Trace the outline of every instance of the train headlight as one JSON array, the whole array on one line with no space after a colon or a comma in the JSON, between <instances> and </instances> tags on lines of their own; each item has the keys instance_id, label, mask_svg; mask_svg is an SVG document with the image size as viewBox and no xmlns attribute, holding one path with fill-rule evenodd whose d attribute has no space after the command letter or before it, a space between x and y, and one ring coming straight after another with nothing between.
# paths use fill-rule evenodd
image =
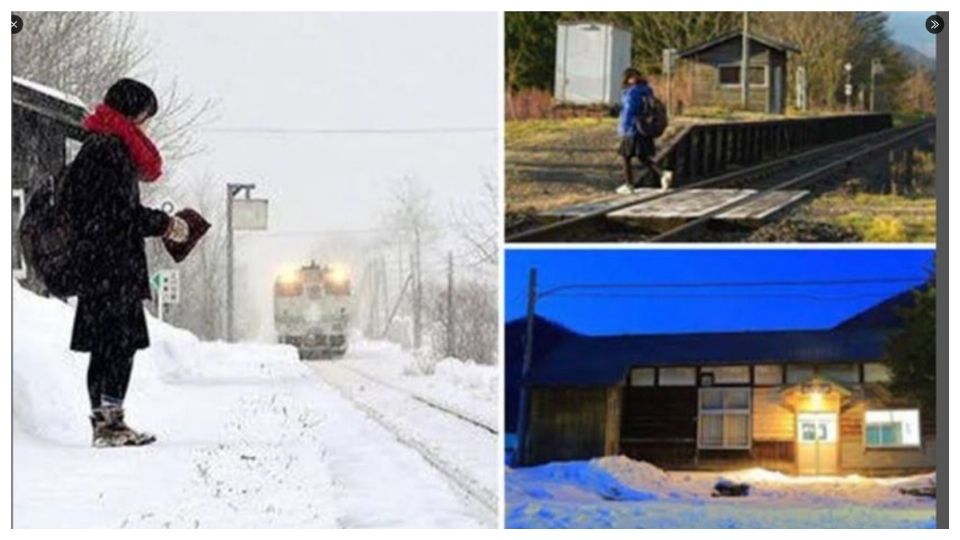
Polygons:
<instances>
[{"instance_id":1,"label":"train headlight","mask_svg":"<svg viewBox=\"0 0 960 540\"><path fill-rule=\"evenodd\" d=\"M329 267L327 278L329 282L335 285L341 285L347 282L349 278L349 274L348 270L344 265L334 264Z\"/></svg>"},{"instance_id":2,"label":"train headlight","mask_svg":"<svg viewBox=\"0 0 960 540\"><path fill-rule=\"evenodd\" d=\"M292 285L300 282L300 271L298 267L294 266L289 266L282 268L277 278L278 282L283 285Z\"/></svg>"}]
</instances>

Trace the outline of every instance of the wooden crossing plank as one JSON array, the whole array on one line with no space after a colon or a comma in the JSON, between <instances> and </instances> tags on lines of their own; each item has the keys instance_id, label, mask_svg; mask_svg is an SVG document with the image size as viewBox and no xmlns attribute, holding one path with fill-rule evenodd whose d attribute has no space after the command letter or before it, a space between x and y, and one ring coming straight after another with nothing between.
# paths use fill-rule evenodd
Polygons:
<instances>
[{"instance_id":1,"label":"wooden crossing plank","mask_svg":"<svg viewBox=\"0 0 960 540\"><path fill-rule=\"evenodd\" d=\"M719 215L716 219L746 221L758 221L763 220L774 214L799 201L810 193L806 190L789 190L787 191L776 191L766 192L752 200Z\"/></svg>"},{"instance_id":2,"label":"wooden crossing plank","mask_svg":"<svg viewBox=\"0 0 960 540\"><path fill-rule=\"evenodd\" d=\"M665 193L657 188L640 188L633 195L621 196L613 196L600 200L563 207L543 212L540 216L556 219L567 219L613 208L633 200L644 201L608 214L609 219L626 221L641 220L647 221L696 219L734 202L743 200L757 193L755 189L696 189L668 191L668 195L648 201L644 199ZM745 221L757 221L762 220L804 198L810 192L803 190L766 192L756 198L721 214L715 219Z\"/></svg>"},{"instance_id":3,"label":"wooden crossing plank","mask_svg":"<svg viewBox=\"0 0 960 540\"><path fill-rule=\"evenodd\" d=\"M578 217L587 214L612 208L618 205L629 202L632 200L640 201L644 196L637 194L629 195L612 196L608 198L597 201L582 203L550 210L541 213L540 216L545 217L565 219L566 218Z\"/></svg>"},{"instance_id":4,"label":"wooden crossing plank","mask_svg":"<svg viewBox=\"0 0 960 540\"><path fill-rule=\"evenodd\" d=\"M666 197L640 203L609 214L610 219L629 221L635 219L645 220L658 219L692 219L700 217L729 204L743 199L755 193L755 190L724 189L690 189L688 190L679 190Z\"/></svg>"}]
</instances>

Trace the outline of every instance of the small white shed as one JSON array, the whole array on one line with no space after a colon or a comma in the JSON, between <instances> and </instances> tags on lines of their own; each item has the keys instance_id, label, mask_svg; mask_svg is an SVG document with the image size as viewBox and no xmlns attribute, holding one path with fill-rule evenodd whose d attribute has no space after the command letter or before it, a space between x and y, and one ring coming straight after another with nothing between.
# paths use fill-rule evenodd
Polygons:
<instances>
[{"instance_id":1,"label":"small white shed","mask_svg":"<svg viewBox=\"0 0 960 540\"><path fill-rule=\"evenodd\" d=\"M613 105L619 102L622 71L631 65L631 33L609 24L578 22L574 23L559 23L557 33L556 63L554 97L557 102L584 105L601 104Z\"/></svg>"}]
</instances>

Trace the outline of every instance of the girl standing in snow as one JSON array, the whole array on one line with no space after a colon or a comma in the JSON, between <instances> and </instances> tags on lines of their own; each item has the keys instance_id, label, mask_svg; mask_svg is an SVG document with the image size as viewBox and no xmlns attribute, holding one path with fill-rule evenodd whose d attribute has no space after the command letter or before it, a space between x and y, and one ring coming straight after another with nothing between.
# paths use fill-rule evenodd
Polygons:
<instances>
[{"instance_id":1,"label":"girl standing in snow","mask_svg":"<svg viewBox=\"0 0 960 540\"><path fill-rule=\"evenodd\" d=\"M150 298L144 237L161 236L181 243L189 236L189 227L183 219L141 205L138 182L155 182L162 173L162 156L141 129L158 111L157 97L147 85L131 79L121 79L109 88L104 100L84 122L87 135L65 178L63 201L77 239L74 254L77 268L79 297L72 334L71 349L90 353L87 384L92 413L93 445L99 447L150 444L155 436L131 429L125 422L123 404L131 374L135 352L150 345L142 301Z\"/></svg>"},{"instance_id":2,"label":"girl standing in snow","mask_svg":"<svg viewBox=\"0 0 960 540\"><path fill-rule=\"evenodd\" d=\"M634 68L627 68L623 74L621 101L621 108L618 124L618 133L620 137L620 144L618 152L623 161L625 177L625 183L616 190L621 194L631 194L639 186L635 183L632 165L632 158L637 157L660 182L663 188L669 187L670 175L660 170L653 162L651 158L655 152L655 147L653 139L643 134L638 128L638 117L644 112L643 108L648 98L653 98L653 91L639 71Z\"/></svg>"}]
</instances>

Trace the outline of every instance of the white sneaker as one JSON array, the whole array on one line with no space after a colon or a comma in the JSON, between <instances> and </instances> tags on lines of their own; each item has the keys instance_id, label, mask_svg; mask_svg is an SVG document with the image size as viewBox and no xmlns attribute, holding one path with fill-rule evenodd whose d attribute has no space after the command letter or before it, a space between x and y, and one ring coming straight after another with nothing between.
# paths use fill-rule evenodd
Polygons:
<instances>
[{"instance_id":1,"label":"white sneaker","mask_svg":"<svg viewBox=\"0 0 960 540\"><path fill-rule=\"evenodd\" d=\"M664 171L661 176L660 181L662 190L668 190L672 186L673 178L673 171Z\"/></svg>"},{"instance_id":2,"label":"white sneaker","mask_svg":"<svg viewBox=\"0 0 960 540\"><path fill-rule=\"evenodd\" d=\"M634 193L634 188L628 184L625 183L616 189L616 193L622 195L629 195Z\"/></svg>"}]
</instances>

